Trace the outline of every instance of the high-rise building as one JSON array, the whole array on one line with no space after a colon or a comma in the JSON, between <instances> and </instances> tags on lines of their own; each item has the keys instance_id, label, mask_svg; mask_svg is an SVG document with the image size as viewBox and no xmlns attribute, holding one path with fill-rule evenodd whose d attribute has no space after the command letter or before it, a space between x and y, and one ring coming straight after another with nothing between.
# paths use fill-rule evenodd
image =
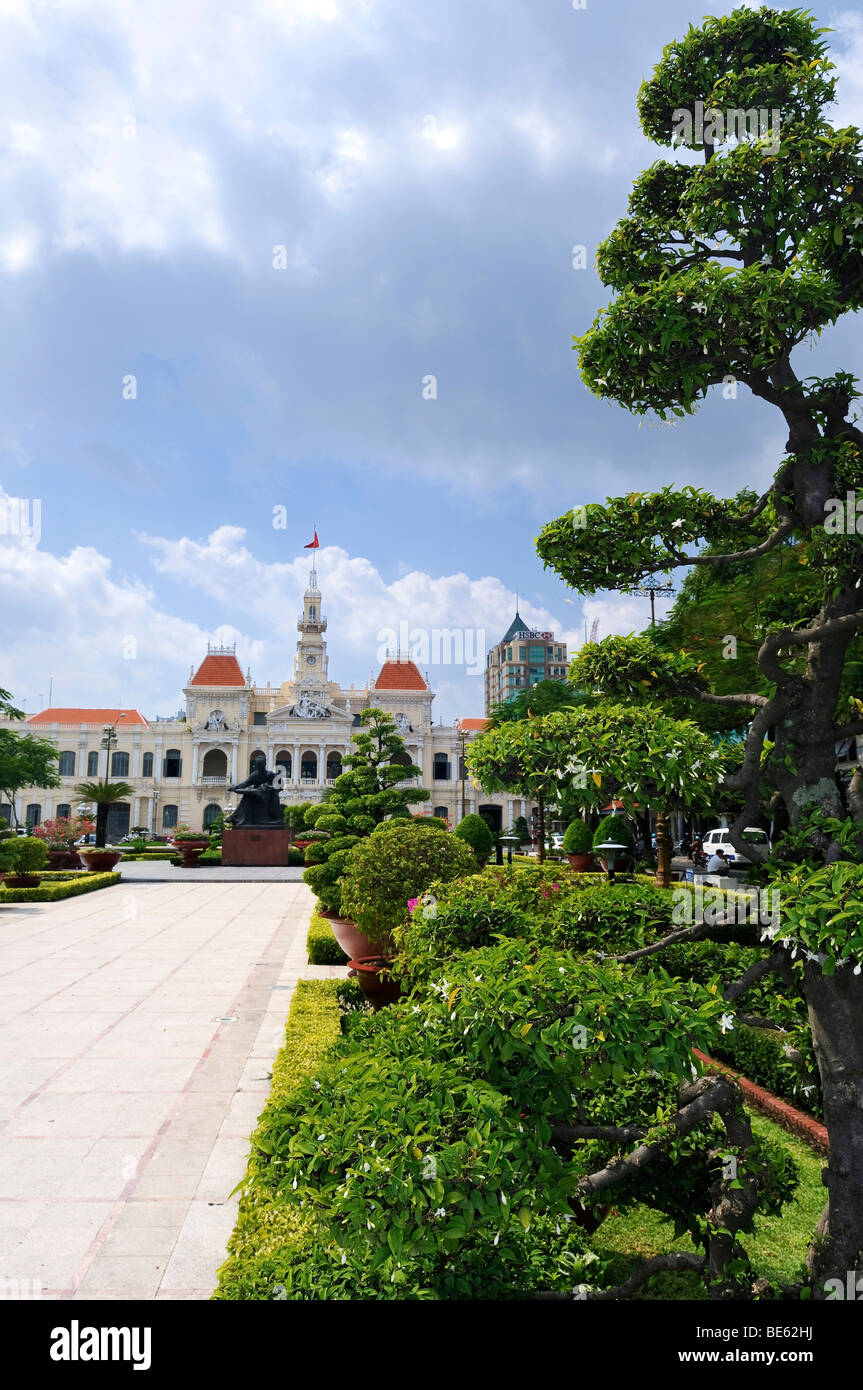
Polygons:
<instances>
[{"instance_id":1,"label":"high-rise building","mask_svg":"<svg viewBox=\"0 0 863 1390\"><path fill-rule=\"evenodd\" d=\"M525 689L544 680L566 680L568 665L568 654L566 645L556 640L553 632L534 630L527 625L516 610L515 616L502 640L488 651L485 675L485 711L488 716L496 704L509 700Z\"/></svg>"}]
</instances>

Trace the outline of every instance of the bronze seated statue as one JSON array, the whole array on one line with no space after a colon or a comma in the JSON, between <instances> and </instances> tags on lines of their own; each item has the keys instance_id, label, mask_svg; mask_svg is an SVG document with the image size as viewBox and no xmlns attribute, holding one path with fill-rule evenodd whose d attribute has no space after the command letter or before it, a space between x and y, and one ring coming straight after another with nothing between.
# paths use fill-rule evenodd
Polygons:
<instances>
[{"instance_id":1,"label":"bronze seated statue","mask_svg":"<svg viewBox=\"0 0 863 1390\"><path fill-rule=\"evenodd\" d=\"M242 793L239 805L231 815L229 823L231 828L248 828L263 829L284 828L284 819L278 790L273 784L278 774L256 764L246 780L228 788L229 791Z\"/></svg>"}]
</instances>

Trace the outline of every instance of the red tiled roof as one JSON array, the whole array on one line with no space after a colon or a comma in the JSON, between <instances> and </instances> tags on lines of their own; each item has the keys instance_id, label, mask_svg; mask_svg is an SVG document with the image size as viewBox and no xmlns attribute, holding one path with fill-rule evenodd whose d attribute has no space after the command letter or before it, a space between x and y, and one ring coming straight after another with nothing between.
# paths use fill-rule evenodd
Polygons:
<instances>
[{"instance_id":1,"label":"red tiled roof","mask_svg":"<svg viewBox=\"0 0 863 1390\"><path fill-rule=\"evenodd\" d=\"M226 687L246 686L245 679L235 656L227 654L219 655L210 653L206 656L190 682L191 686Z\"/></svg>"},{"instance_id":2,"label":"red tiled roof","mask_svg":"<svg viewBox=\"0 0 863 1390\"><path fill-rule=\"evenodd\" d=\"M488 725L490 721L486 718L476 717L466 717L456 721L456 727L460 730L465 732L478 731L483 731Z\"/></svg>"},{"instance_id":3,"label":"red tiled roof","mask_svg":"<svg viewBox=\"0 0 863 1390\"><path fill-rule=\"evenodd\" d=\"M50 724L90 724L99 725L112 724L116 726L137 725L146 725L147 721L137 709L128 710L56 707L46 709L28 718L27 723Z\"/></svg>"},{"instance_id":4,"label":"red tiled roof","mask_svg":"<svg viewBox=\"0 0 863 1390\"><path fill-rule=\"evenodd\" d=\"M427 686L414 662L407 660L400 660L392 659L385 662L375 682L375 689L383 689L403 691L410 690L427 690Z\"/></svg>"}]
</instances>

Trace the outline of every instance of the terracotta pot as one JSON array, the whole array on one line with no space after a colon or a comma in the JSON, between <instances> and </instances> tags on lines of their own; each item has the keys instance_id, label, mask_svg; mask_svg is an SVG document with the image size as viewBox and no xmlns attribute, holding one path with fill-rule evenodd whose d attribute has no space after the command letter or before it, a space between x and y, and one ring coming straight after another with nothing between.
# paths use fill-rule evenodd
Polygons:
<instances>
[{"instance_id":1,"label":"terracotta pot","mask_svg":"<svg viewBox=\"0 0 863 1390\"><path fill-rule=\"evenodd\" d=\"M209 847L209 836L194 839L180 840L175 841L175 848L181 856L182 861L180 867L189 868L197 867L199 855Z\"/></svg>"},{"instance_id":2,"label":"terracotta pot","mask_svg":"<svg viewBox=\"0 0 863 1390\"><path fill-rule=\"evenodd\" d=\"M40 885L41 879L38 874L13 874L6 874L5 883L9 888L34 888Z\"/></svg>"},{"instance_id":3,"label":"terracotta pot","mask_svg":"<svg viewBox=\"0 0 863 1390\"><path fill-rule=\"evenodd\" d=\"M389 936L376 941L366 936L352 920L325 910L318 914L329 922L336 940L349 959L382 956L394 946Z\"/></svg>"},{"instance_id":4,"label":"terracotta pot","mask_svg":"<svg viewBox=\"0 0 863 1390\"><path fill-rule=\"evenodd\" d=\"M401 994L401 983L394 979L391 972L392 957L374 955L363 958L349 959L349 965L375 1012L382 1008L397 1001Z\"/></svg>"},{"instance_id":5,"label":"terracotta pot","mask_svg":"<svg viewBox=\"0 0 863 1390\"><path fill-rule=\"evenodd\" d=\"M593 853L587 854L567 854L567 858L572 869L576 872L587 872L591 869L594 859Z\"/></svg>"},{"instance_id":6,"label":"terracotta pot","mask_svg":"<svg viewBox=\"0 0 863 1390\"><path fill-rule=\"evenodd\" d=\"M99 848L83 849L80 853L86 867L90 872L110 872L122 857L120 852Z\"/></svg>"}]
</instances>

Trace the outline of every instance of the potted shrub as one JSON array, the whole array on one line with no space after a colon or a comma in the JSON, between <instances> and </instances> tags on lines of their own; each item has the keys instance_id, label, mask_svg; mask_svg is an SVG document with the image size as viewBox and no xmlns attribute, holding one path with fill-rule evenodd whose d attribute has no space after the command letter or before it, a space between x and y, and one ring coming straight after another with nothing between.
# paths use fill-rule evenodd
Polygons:
<instances>
[{"instance_id":1,"label":"potted shrub","mask_svg":"<svg viewBox=\"0 0 863 1390\"><path fill-rule=\"evenodd\" d=\"M598 847L603 844L610 842L625 845L625 850L619 852L614 865L618 869L626 866L631 859L634 852L635 840L629 825L622 817L613 814L602 819L594 832L593 839L594 852L599 856L603 869L608 871L608 864L602 856L602 852Z\"/></svg>"},{"instance_id":2,"label":"potted shrub","mask_svg":"<svg viewBox=\"0 0 863 1390\"><path fill-rule=\"evenodd\" d=\"M44 842L48 853L48 867L52 870L82 867L76 848L76 840L95 831L96 822L88 815L77 815L73 817L64 817L50 818L34 829L33 834Z\"/></svg>"},{"instance_id":3,"label":"potted shrub","mask_svg":"<svg viewBox=\"0 0 863 1390\"><path fill-rule=\"evenodd\" d=\"M85 846L79 850L79 854L87 869L92 872L110 872L123 856L120 851L109 847Z\"/></svg>"},{"instance_id":4,"label":"potted shrub","mask_svg":"<svg viewBox=\"0 0 863 1390\"><path fill-rule=\"evenodd\" d=\"M341 905L343 914L350 916L367 936L379 943L378 950L351 959L349 963L356 972L361 986L374 1002L377 985L383 983L382 973L392 961L394 950L393 933L404 921L409 911L408 902L421 895L432 880L444 881L476 873L476 857L468 845L458 838L422 824L418 820L389 826L384 833L377 832L359 841L349 853L341 885Z\"/></svg>"},{"instance_id":5,"label":"potted shrub","mask_svg":"<svg viewBox=\"0 0 863 1390\"><path fill-rule=\"evenodd\" d=\"M494 838L490 829L483 817L476 813L471 813L463 818L455 828L453 834L463 841L473 850L480 868L485 867L491 854L494 844Z\"/></svg>"},{"instance_id":6,"label":"potted shrub","mask_svg":"<svg viewBox=\"0 0 863 1390\"><path fill-rule=\"evenodd\" d=\"M181 856L182 861L180 867L189 867L193 868L197 866L199 855L205 850L209 848L210 842L209 833L204 831L197 832L193 831L185 824L181 824L174 830L174 844Z\"/></svg>"},{"instance_id":7,"label":"potted shrub","mask_svg":"<svg viewBox=\"0 0 863 1390\"><path fill-rule=\"evenodd\" d=\"M43 841L35 836L17 837L4 841L0 861L5 872L5 884L11 888L23 888L38 887L41 880L38 871L44 868L48 857L48 852Z\"/></svg>"},{"instance_id":8,"label":"potted shrub","mask_svg":"<svg viewBox=\"0 0 863 1390\"><path fill-rule=\"evenodd\" d=\"M577 872L585 872L590 870L594 860L593 843L593 834L586 822L580 819L575 819L567 827L563 840L563 851L568 858L571 868Z\"/></svg>"}]
</instances>

